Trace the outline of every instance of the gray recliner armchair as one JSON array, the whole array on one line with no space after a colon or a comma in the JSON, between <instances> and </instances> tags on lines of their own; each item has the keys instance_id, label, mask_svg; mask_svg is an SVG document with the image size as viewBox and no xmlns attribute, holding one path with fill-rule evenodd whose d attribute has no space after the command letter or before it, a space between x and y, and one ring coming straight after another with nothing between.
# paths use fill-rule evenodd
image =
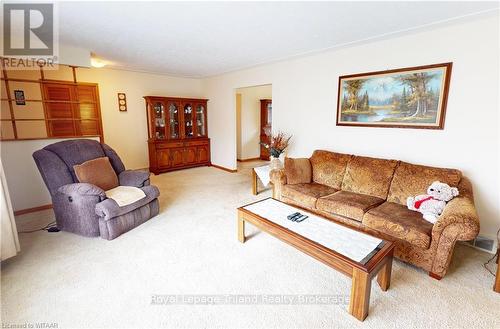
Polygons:
<instances>
[{"instance_id":1,"label":"gray recliner armchair","mask_svg":"<svg viewBox=\"0 0 500 329\"><path fill-rule=\"evenodd\" d=\"M82 139L58 142L47 146L33 153L33 157L44 181L51 195L58 228L62 230L90 237L100 236L105 239L111 240L145 222L159 213L158 188L150 185L149 172L141 170L126 170L121 160L114 150L107 145L93 140ZM106 198L105 191L94 185L86 183L79 183L72 166L101 157L108 157L119 179L119 184L123 186L134 186L142 189L147 197L120 208L114 200Z\"/></svg>"}]
</instances>

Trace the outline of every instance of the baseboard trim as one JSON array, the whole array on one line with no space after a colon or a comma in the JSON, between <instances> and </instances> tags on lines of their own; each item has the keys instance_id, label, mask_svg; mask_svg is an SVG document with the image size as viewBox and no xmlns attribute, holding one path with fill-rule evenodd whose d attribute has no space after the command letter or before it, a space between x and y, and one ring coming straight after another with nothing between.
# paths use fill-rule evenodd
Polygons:
<instances>
[{"instance_id":1,"label":"baseboard trim","mask_svg":"<svg viewBox=\"0 0 500 329\"><path fill-rule=\"evenodd\" d=\"M14 211L14 215L17 216L21 215L35 212L45 210L54 208L52 204L46 204L48 205L44 205L36 207L18 210L16 211Z\"/></svg>"},{"instance_id":2,"label":"baseboard trim","mask_svg":"<svg viewBox=\"0 0 500 329\"><path fill-rule=\"evenodd\" d=\"M255 161L260 160L260 157L255 157L255 158L239 159L236 160L239 162L244 162Z\"/></svg>"},{"instance_id":3,"label":"baseboard trim","mask_svg":"<svg viewBox=\"0 0 500 329\"><path fill-rule=\"evenodd\" d=\"M232 173L236 173L237 171L237 169L231 169L224 167L213 164L211 164L211 166L224 171Z\"/></svg>"}]
</instances>

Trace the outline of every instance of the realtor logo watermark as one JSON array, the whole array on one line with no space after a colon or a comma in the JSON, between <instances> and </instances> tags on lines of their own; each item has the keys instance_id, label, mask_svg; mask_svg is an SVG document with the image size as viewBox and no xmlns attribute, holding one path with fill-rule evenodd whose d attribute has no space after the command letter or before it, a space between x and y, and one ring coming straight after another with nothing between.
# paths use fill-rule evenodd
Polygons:
<instances>
[{"instance_id":1,"label":"realtor logo watermark","mask_svg":"<svg viewBox=\"0 0 500 329\"><path fill-rule=\"evenodd\" d=\"M6 323L2 322L2 329L19 329L34 328L55 329L59 328L59 324L55 322L35 322L13 323Z\"/></svg>"},{"instance_id":2,"label":"realtor logo watermark","mask_svg":"<svg viewBox=\"0 0 500 329\"><path fill-rule=\"evenodd\" d=\"M17 3L3 3L2 8L3 19L2 30L3 41L2 46L2 63L8 69L32 69L38 66L43 66L50 69L57 60L58 54L58 33L56 3Z\"/></svg>"},{"instance_id":3,"label":"realtor logo watermark","mask_svg":"<svg viewBox=\"0 0 500 329\"><path fill-rule=\"evenodd\" d=\"M161 305L165 306L170 305L349 305L349 295L327 295L305 294L284 295L284 294L253 294L248 295L232 294L199 294L171 295L151 295L151 305Z\"/></svg>"}]
</instances>

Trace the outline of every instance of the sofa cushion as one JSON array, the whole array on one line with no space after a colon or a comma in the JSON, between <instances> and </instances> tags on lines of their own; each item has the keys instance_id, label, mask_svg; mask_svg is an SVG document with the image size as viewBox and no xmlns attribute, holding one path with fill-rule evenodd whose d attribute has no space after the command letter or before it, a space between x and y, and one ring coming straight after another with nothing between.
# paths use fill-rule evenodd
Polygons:
<instances>
[{"instance_id":1,"label":"sofa cushion","mask_svg":"<svg viewBox=\"0 0 500 329\"><path fill-rule=\"evenodd\" d=\"M430 167L401 162L394 174L387 201L406 205L406 201L409 196L414 196L422 194L426 194L427 188L435 181L440 181L454 187L458 186L462 176L461 171L454 169L440 168Z\"/></svg>"},{"instance_id":2,"label":"sofa cushion","mask_svg":"<svg viewBox=\"0 0 500 329\"><path fill-rule=\"evenodd\" d=\"M319 210L347 217L361 222L366 211L378 205L382 204L385 200L383 199L367 195L344 191L339 191L331 195L319 198L316 204L316 208Z\"/></svg>"},{"instance_id":3,"label":"sofa cushion","mask_svg":"<svg viewBox=\"0 0 500 329\"><path fill-rule=\"evenodd\" d=\"M404 241L423 249L429 249L433 224L424 220L421 213L409 210L406 206L396 203L386 202L368 211L364 216L362 222L366 226Z\"/></svg>"},{"instance_id":4,"label":"sofa cushion","mask_svg":"<svg viewBox=\"0 0 500 329\"><path fill-rule=\"evenodd\" d=\"M351 155L332 152L321 150L316 150L311 157L310 160L312 168L312 181L319 184L327 185L336 189L340 189L341 187L347 165L351 157Z\"/></svg>"},{"instance_id":5,"label":"sofa cushion","mask_svg":"<svg viewBox=\"0 0 500 329\"><path fill-rule=\"evenodd\" d=\"M309 159L305 158L285 158L284 165L288 184L293 184L310 183L312 178L311 165Z\"/></svg>"},{"instance_id":6,"label":"sofa cushion","mask_svg":"<svg viewBox=\"0 0 500 329\"><path fill-rule=\"evenodd\" d=\"M302 184L284 185L282 189L282 196L289 199L293 201L297 204L307 208L314 209L316 205L316 201L321 197L337 192L338 190L325 185L314 183L308 183L306 184Z\"/></svg>"},{"instance_id":7,"label":"sofa cushion","mask_svg":"<svg viewBox=\"0 0 500 329\"><path fill-rule=\"evenodd\" d=\"M119 181L117 176L108 158L106 157L102 157L91 160L89 160L79 165L76 165L73 167L78 180L81 183L87 183L92 184L99 187L105 191L115 188L119 185Z\"/></svg>"},{"instance_id":8,"label":"sofa cushion","mask_svg":"<svg viewBox=\"0 0 500 329\"><path fill-rule=\"evenodd\" d=\"M387 197L394 171L399 161L357 156L355 156L349 161L342 185L342 190L374 196L385 200Z\"/></svg>"}]
</instances>

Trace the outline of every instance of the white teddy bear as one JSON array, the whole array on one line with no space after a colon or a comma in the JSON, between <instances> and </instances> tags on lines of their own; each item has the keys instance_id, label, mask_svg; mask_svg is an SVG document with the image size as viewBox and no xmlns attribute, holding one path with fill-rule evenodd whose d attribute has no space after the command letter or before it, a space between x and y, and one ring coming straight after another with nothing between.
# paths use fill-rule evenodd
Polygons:
<instances>
[{"instance_id":1,"label":"white teddy bear","mask_svg":"<svg viewBox=\"0 0 500 329\"><path fill-rule=\"evenodd\" d=\"M435 181L427 188L427 195L419 195L415 197L407 197L407 203L408 209L421 212L424 219L434 224L437 220L438 216L442 213L448 201L459 195L458 189L441 182Z\"/></svg>"}]
</instances>

